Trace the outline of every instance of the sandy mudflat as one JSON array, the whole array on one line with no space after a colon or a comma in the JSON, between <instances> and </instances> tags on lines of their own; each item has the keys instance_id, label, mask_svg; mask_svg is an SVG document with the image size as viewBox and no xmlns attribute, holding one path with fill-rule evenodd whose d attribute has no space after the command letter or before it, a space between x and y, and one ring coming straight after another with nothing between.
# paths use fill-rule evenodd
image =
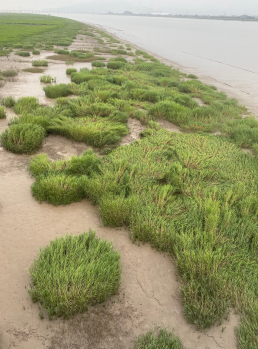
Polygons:
<instances>
[{"instance_id":1,"label":"sandy mudflat","mask_svg":"<svg viewBox=\"0 0 258 349\"><path fill-rule=\"evenodd\" d=\"M97 207L84 199L81 203L56 207L44 203L40 204L34 200L30 192L30 187L34 180L26 169L31 156L14 155L0 148L0 235L1 239L0 250L0 344L3 348L36 349L50 348L55 349L113 349L132 348L135 337L156 326L164 326L170 329L174 328L175 332L181 339L186 348L193 349L236 349L235 327L239 324L239 318L232 313L229 320L218 327L214 327L204 332L198 332L194 326L187 323L183 315L180 293L180 283L177 278L175 265L169 257L154 250L147 244L139 246L131 242L128 231L124 229L111 229L102 226ZM92 308L84 315L79 315L65 323L60 320L39 319L37 304L32 304L26 289L30 282L28 268L37 255L39 248L44 246L54 239L67 233L80 234L90 228L95 229L98 236L113 242L115 248L120 251L123 276L119 294L106 303L105 307L101 305ZM36 96L42 104L53 105L54 101L45 97L39 79L40 74L20 72L17 77L0 88L0 98L11 95L17 98L24 96ZM80 154L89 147L80 143L75 143L58 136L51 136L46 139L41 152L46 152L52 160L60 159ZM67 66L62 62L51 61L45 73L57 77L57 83L70 82L65 73ZM19 63L16 55L9 58L0 58L0 69L15 67L19 69L31 67L31 60L21 58ZM123 139L122 144L128 144L137 139L144 128L137 120L129 120L130 134ZM89 40L83 41L78 38L70 49L82 47L87 49L94 44ZM13 114L12 110L8 110L8 120L0 120L0 133L4 130ZM161 126L174 131L180 131L175 125L162 121ZM73 68L90 67L90 63L74 63ZM40 58L48 56L50 52L44 52Z\"/></svg>"}]
</instances>

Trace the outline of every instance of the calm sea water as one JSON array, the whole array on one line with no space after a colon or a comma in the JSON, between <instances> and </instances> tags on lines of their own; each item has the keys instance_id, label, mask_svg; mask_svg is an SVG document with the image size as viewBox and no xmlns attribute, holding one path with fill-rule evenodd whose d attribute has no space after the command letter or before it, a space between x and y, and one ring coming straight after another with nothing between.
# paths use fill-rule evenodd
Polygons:
<instances>
[{"instance_id":1,"label":"calm sea water","mask_svg":"<svg viewBox=\"0 0 258 349\"><path fill-rule=\"evenodd\" d=\"M252 96L258 102L258 22L230 21L187 19L164 18L134 17L118 16L96 15L71 15L69 18L98 25L121 38L138 45L144 49L160 55L185 67L187 71L200 76L203 75L208 76Z\"/></svg>"}]
</instances>

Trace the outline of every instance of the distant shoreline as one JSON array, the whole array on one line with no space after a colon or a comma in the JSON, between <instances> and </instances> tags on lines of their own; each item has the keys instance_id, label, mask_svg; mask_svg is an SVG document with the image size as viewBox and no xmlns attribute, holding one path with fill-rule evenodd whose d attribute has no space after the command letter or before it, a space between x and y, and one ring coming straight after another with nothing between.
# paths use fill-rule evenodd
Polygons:
<instances>
[{"instance_id":1,"label":"distant shoreline","mask_svg":"<svg viewBox=\"0 0 258 349\"><path fill-rule=\"evenodd\" d=\"M244 17L239 16L237 17L217 16L208 16L188 15L172 15L154 14L156 15L148 14L136 14L130 13L132 14L124 13L110 13L102 14L104 13L99 13L99 15L106 15L125 16L129 16L134 17L132 16L141 17L148 17L169 18L174 18L195 19L202 19L215 20L236 21L247 21L258 22L258 17L254 17L248 16Z\"/></svg>"}]
</instances>

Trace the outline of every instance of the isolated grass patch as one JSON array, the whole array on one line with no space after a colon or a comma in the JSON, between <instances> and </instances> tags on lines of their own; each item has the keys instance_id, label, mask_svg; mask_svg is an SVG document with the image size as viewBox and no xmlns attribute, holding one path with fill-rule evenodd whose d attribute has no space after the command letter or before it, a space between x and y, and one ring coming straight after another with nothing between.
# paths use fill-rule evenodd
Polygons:
<instances>
[{"instance_id":1,"label":"isolated grass patch","mask_svg":"<svg viewBox=\"0 0 258 349\"><path fill-rule=\"evenodd\" d=\"M52 77L49 75L44 75L40 77L40 82L47 83L51 83L52 81Z\"/></svg>"},{"instance_id":2,"label":"isolated grass patch","mask_svg":"<svg viewBox=\"0 0 258 349\"><path fill-rule=\"evenodd\" d=\"M111 243L96 237L94 232L90 230L89 233L84 233L78 236L69 236L58 238L45 247L41 249L38 257L33 263L29 270L32 284L29 293L34 303L39 302L45 309L49 318L54 316L68 318L73 315L87 311L89 305L94 305L105 301L118 292L121 276L120 256L118 252L114 250Z\"/></svg>"},{"instance_id":3,"label":"isolated grass patch","mask_svg":"<svg viewBox=\"0 0 258 349\"><path fill-rule=\"evenodd\" d=\"M40 51L38 50L34 50L32 51L33 55L40 55Z\"/></svg>"},{"instance_id":4,"label":"isolated grass patch","mask_svg":"<svg viewBox=\"0 0 258 349\"><path fill-rule=\"evenodd\" d=\"M5 77L13 77L17 75L18 73L18 71L13 69L6 69L8 70L4 70L0 71L0 75L4 76Z\"/></svg>"},{"instance_id":5,"label":"isolated grass patch","mask_svg":"<svg viewBox=\"0 0 258 349\"><path fill-rule=\"evenodd\" d=\"M32 66L37 67L44 66L48 66L48 61L44 60L36 60L32 61Z\"/></svg>"},{"instance_id":6,"label":"isolated grass patch","mask_svg":"<svg viewBox=\"0 0 258 349\"><path fill-rule=\"evenodd\" d=\"M17 51L15 54L19 56L25 57L29 57L30 56L30 52L26 51Z\"/></svg>"},{"instance_id":7,"label":"isolated grass patch","mask_svg":"<svg viewBox=\"0 0 258 349\"><path fill-rule=\"evenodd\" d=\"M70 74L77 72L77 69L75 68L67 68L66 70L66 74L68 75L72 75Z\"/></svg>"},{"instance_id":8,"label":"isolated grass patch","mask_svg":"<svg viewBox=\"0 0 258 349\"><path fill-rule=\"evenodd\" d=\"M54 98L65 97L71 94L72 94L71 90L69 86L70 85L62 84L57 84L59 85L47 86L43 88L47 97L50 98Z\"/></svg>"},{"instance_id":9,"label":"isolated grass patch","mask_svg":"<svg viewBox=\"0 0 258 349\"><path fill-rule=\"evenodd\" d=\"M37 98L33 97L23 97L19 99L15 105L14 110L15 113L17 114L21 114L25 112L30 112L38 108L39 107L39 103Z\"/></svg>"},{"instance_id":10,"label":"isolated grass patch","mask_svg":"<svg viewBox=\"0 0 258 349\"><path fill-rule=\"evenodd\" d=\"M6 97L2 99L1 100L1 105L5 106L6 108L10 108L14 107L15 103L16 103L14 98L11 96L7 96L9 97Z\"/></svg>"},{"instance_id":11,"label":"isolated grass patch","mask_svg":"<svg viewBox=\"0 0 258 349\"><path fill-rule=\"evenodd\" d=\"M7 115L6 112L5 108L2 106L0 106L0 119L2 119L6 118Z\"/></svg>"},{"instance_id":12,"label":"isolated grass patch","mask_svg":"<svg viewBox=\"0 0 258 349\"><path fill-rule=\"evenodd\" d=\"M150 331L147 333L138 337L135 341L134 345L134 349L184 349L184 348L179 338L176 336L171 332L169 332L165 329L161 329L154 331Z\"/></svg>"},{"instance_id":13,"label":"isolated grass patch","mask_svg":"<svg viewBox=\"0 0 258 349\"><path fill-rule=\"evenodd\" d=\"M2 144L5 149L14 153L21 154L29 154L34 152L41 148L45 134L45 129L38 125L26 124L18 124L16 125L12 125L1 134L1 140Z\"/></svg>"}]
</instances>

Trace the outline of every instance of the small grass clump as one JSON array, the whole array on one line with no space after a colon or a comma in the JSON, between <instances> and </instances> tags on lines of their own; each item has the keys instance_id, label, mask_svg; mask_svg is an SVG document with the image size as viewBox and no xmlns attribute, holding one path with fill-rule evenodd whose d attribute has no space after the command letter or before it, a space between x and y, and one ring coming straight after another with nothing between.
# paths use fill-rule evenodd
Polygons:
<instances>
[{"instance_id":1,"label":"small grass clump","mask_svg":"<svg viewBox=\"0 0 258 349\"><path fill-rule=\"evenodd\" d=\"M127 58L121 57L114 57L116 58L112 58L108 61L112 62L115 61L116 62L120 62L127 63L129 62L125 59Z\"/></svg>"},{"instance_id":2,"label":"small grass clump","mask_svg":"<svg viewBox=\"0 0 258 349\"><path fill-rule=\"evenodd\" d=\"M39 107L39 103L37 98L33 97L23 97L19 99L15 105L14 110L15 113L17 114L21 114L25 112L31 112Z\"/></svg>"},{"instance_id":3,"label":"small grass clump","mask_svg":"<svg viewBox=\"0 0 258 349\"><path fill-rule=\"evenodd\" d=\"M25 57L29 57L30 56L30 52L26 51L17 51L15 54L19 56Z\"/></svg>"},{"instance_id":4,"label":"small grass clump","mask_svg":"<svg viewBox=\"0 0 258 349\"><path fill-rule=\"evenodd\" d=\"M66 74L68 75L72 75L70 74L77 72L77 69L75 68L67 68L66 70Z\"/></svg>"},{"instance_id":5,"label":"small grass clump","mask_svg":"<svg viewBox=\"0 0 258 349\"><path fill-rule=\"evenodd\" d=\"M40 55L40 51L38 50L34 50L32 51L33 55Z\"/></svg>"},{"instance_id":6,"label":"small grass clump","mask_svg":"<svg viewBox=\"0 0 258 349\"><path fill-rule=\"evenodd\" d=\"M68 50L60 49L55 49L54 52L58 54L69 55L69 51Z\"/></svg>"},{"instance_id":7,"label":"small grass clump","mask_svg":"<svg viewBox=\"0 0 258 349\"><path fill-rule=\"evenodd\" d=\"M18 73L18 71L13 69L9 69L1 71L0 70L0 75L2 75L4 77L13 77L17 75Z\"/></svg>"},{"instance_id":8,"label":"small grass clump","mask_svg":"<svg viewBox=\"0 0 258 349\"><path fill-rule=\"evenodd\" d=\"M36 151L41 148L45 134L44 128L38 125L26 124L14 124L4 131L1 136L1 140L3 147L7 150L17 154L30 154Z\"/></svg>"},{"instance_id":9,"label":"small grass clump","mask_svg":"<svg viewBox=\"0 0 258 349\"><path fill-rule=\"evenodd\" d=\"M97 67L101 68L105 67L105 63L104 63L100 61L96 61L98 60L94 61L91 63L93 67Z\"/></svg>"},{"instance_id":10,"label":"small grass clump","mask_svg":"<svg viewBox=\"0 0 258 349\"><path fill-rule=\"evenodd\" d=\"M29 270L31 278L31 285L29 292L33 302L39 302L44 308L49 318L56 317L68 318L79 313L87 311L89 305L94 305L106 301L113 295L117 293L120 285L121 276L120 255L113 247L111 243L96 237L94 232L90 230L89 232L76 236L67 235L66 237L57 238L48 245L40 250L38 258L34 261Z\"/></svg>"},{"instance_id":11,"label":"small grass clump","mask_svg":"<svg viewBox=\"0 0 258 349\"><path fill-rule=\"evenodd\" d=\"M0 106L0 119L2 119L6 118L7 114L6 116L6 111L4 107L2 106Z\"/></svg>"},{"instance_id":12,"label":"small grass clump","mask_svg":"<svg viewBox=\"0 0 258 349\"><path fill-rule=\"evenodd\" d=\"M70 85L62 84L57 84L59 85L47 86L43 88L45 92L46 97L51 98L67 97L68 95L72 94L71 90L69 86Z\"/></svg>"},{"instance_id":13,"label":"small grass clump","mask_svg":"<svg viewBox=\"0 0 258 349\"><path fill-rule=\"evenodd\" d=\"M51 83L53 79L50 75L44 75L40 77L40 82L47 83Z\"/></svg>"},{"instance_id":14,"label":"small grass clump","mask_svg":"<svg viewBox=\"0 0 258 349\"><path fill-rule=\"evenodd\" d=\"M6 108L10 108L14 107L15 103L16 103L14 98L11 96L10 96L3 98L1 101L1 105L5 106Z\"/></svg>"},{"instance_id":15,"label":"small grass clump","mask_svg":"<svg viewBox=\"0 0 258 349\"><path fill-rule=\"evenodd\" d=\"M48 61L44 60L36 60L32 61L32 66L37 67L44 66L48 66Z\"/></svg>"},{"instance_id":16,"label":"small grass clump","mask_svg":"<svg viewBox=\"0 0 258 349\"><path fill-rule=\"evenodd\" d=\"M171 332L169 332L165 329L160 329L156 331L150 331L146 334L139 336L136 340L134 344L134 349L184 349L184 348L179 338L176 336Z\"/></svg>"}]
</instances>

